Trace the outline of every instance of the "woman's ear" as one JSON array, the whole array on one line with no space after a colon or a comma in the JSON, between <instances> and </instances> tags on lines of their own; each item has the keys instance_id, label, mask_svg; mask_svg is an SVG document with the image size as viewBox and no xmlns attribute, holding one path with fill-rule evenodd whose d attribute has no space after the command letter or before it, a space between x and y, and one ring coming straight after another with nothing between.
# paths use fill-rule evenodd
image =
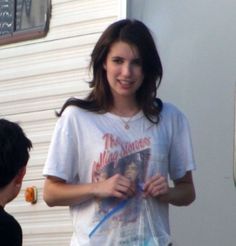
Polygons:
<instances>
[{"instance_id":1,"label":"woman's ear","mask_svg":"<svg viewBox=\"0 0 236 246\"><path fill-rule=\"evenodd\" d=\"M106 63L104 61L103 66L104 70L108 69L107 68Z\"/></svg>"}]
</instances>

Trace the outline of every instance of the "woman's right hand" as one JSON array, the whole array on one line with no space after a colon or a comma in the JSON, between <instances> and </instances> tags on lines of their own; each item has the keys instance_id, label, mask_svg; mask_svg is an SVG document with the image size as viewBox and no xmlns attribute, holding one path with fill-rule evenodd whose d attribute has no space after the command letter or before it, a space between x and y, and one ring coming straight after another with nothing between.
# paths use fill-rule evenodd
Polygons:
<instances>
[{"instance_id":1,"label":"woman's right hand","mask_svg":"<svg viewBox=\"0 0 236 246\"><path fill-rule=\"evenodd\" d=\"M94 184L94 192L95 196L102 198L111 197L116 197L122 199L126 199L129 197L134 196L135 192L135 186L133 182L124 176L120 174L115 174L115 175L103 181L98 182Z\"/></svg>"},{"instance_id":2,"label":"woman's right hand","mask_svg":"<svg viewBox=\"0 0 236 246\"><path fill-rule=\"evenodd\" d=\"M109 197L116 197L122 199L127 199L135 194L135 187L134 183L127 178L119 174L115 174L115 175L103 181L98 182L94 183L80 184L69 184L65 181L57 177L49 176L45 179L44 186L44 190L43 194L45 202L50 206L68 206L80 203L93 198L96 197L104 198Z\"/></svg>"}]
</instances>

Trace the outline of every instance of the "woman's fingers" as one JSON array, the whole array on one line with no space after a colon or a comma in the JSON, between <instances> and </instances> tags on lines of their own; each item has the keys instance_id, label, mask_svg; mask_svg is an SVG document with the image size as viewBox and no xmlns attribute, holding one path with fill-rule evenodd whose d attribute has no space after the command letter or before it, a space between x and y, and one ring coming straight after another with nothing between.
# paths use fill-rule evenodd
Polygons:
<instances>
[{"instance_id":1,"label":"woman's fingers","mask_svg":"<svg viewBox=\"0 0 236 246\"><path fill-rule=\"evenodd\" d=\"M153 197L158 197L156 196L162 195L167 193L169 189L168 183L165 177L160 175L161 174L157 174L148 179L144 186L145 197L149 195Z\"/></svg>"},{"instance_id":2,"label":"woman's fingers","mask_svg":"<svg viewBox=\"0 0 236 246\"><path fill-rule=\"evenodd\" d=\"M97 184L99 187L99 196L104 197L108 197L112 196L114 197L123 198L124 199L134 195L135 193L135 186L130 180L123 176L119 174L117 174L104 181L98 182Z\"/></svg>"},{"instance_id":3,"label":"woman's fingers","mask_svg":"<svg viewBox=\"0 0 236 246\"><path fill-rule=\"evenodd\" d=\"M131 181L127 178L121 175L118 175L114 178L118 179L115 181L117 181L115 188L116 191L121 193L123 196L128 197L133 196L135 193L135 186L132 181Z\"/></svg>"}]
</instances>

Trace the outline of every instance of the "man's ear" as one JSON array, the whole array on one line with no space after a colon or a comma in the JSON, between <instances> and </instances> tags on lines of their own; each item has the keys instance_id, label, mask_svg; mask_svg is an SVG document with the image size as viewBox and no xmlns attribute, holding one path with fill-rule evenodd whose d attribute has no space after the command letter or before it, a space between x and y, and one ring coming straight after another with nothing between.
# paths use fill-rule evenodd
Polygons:
<instances>
[{"instance_id":1,"label":"man's ear","mask_svg":"<svg viewBox=\"0 0 236 246\"><path fill-rule=\"evenodd\" d=\"M20 186L26 173L26 166L23 166L19 171L15 178L15 182L17 186L18 185L20 184Z\"/></svg>"}]
</instances>

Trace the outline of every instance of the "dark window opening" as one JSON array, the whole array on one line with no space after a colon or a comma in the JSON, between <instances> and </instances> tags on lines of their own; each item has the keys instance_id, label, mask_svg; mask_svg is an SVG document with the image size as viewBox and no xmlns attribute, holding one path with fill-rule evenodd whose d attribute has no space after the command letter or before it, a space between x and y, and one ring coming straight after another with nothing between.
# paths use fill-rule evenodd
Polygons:
<instances>
[{"instance_id":1,"label":"dark window opening","mask_svg":"<svg viewBox=\"0 0 236 246\"><path fill-rule=\"evenodd\" d=\"M0 44L7 44L20 41L43 37L47 34L49 27L49 21L51 13L51 0L0 0Z\"/></svg>"}]
</instances>

